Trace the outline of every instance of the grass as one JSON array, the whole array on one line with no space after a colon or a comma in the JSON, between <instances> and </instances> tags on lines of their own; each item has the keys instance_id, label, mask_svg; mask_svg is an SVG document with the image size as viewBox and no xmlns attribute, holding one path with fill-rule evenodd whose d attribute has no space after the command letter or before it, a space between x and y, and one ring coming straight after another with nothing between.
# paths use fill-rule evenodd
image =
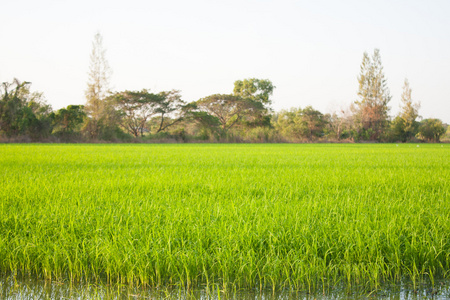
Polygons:
<instances>
[{"instance_id":1,"label":"grass","mask_svg":"<svg viewBox=\"0 0 450 300\"><path fill-rule=\"evenodd\" d=\"M0 145L0 271L29 272L50 279L84 280L161 287L176 285L187 288L208 285L224 289L237 288L326 290L340 283L376 289L383 281L398 281L405 277L410 279L450 277L450 148L446 145L336 145L268 145L29 145Z\"/></svg>"}]
</instances>

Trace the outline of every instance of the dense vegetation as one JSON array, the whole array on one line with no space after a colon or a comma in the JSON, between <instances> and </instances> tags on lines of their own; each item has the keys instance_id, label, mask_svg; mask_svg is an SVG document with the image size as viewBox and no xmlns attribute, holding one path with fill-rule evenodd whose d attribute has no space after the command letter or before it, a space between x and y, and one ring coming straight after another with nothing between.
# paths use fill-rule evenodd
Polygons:
<instances>
[{"instance_id":1,"label":"dense vegetation","mask_svg":"<svg viewBox=\"0 0 450 300\"><path fill-rule=\"evenodd\" d=\"M30 83L15 80L11 83L4 83L0 91L0 141L96 142L101 141L124 142L188 142L192 141L223 142L258 142L365 141L398 142L419 141L438 142L442 139L450 140L450 127L437 119L420 120L419 103L413 101L409 82L405 80L401 102L401 112L396 116L389 116L389 103L391 98L384 74L379 51L375 50L372 57L364 53L359 76L358 99L348 108L332 114L324 114L310 106L275 112L271 109L273 91L275 87L270 80L252 78L235 81L232 94L213 94L188 103L182 99L180 91L174 90L154 93L147 90L110 92L108 79L110 72L102 47L101 36L97 35L93 47L85 105L71 105L53 112L41 93L30 93Z\"/></svg>"},{"instance_id":2,"label":"dense vegetation","mask_svg":"<svg viewBox=\"0 0 450 300\"><path fill-rule=\"evenodd\" d=\"M373 144L258 145L252 144L228 145L205 144L201 145L32 145L3 144L0 148L0 269L38 273L42 277L73 281L103 279L113 282L136 283L151 286L218 284L222 287L261 288L277 288L286 287L313 290L341 283L373 288L382 282L389 280L450 277L450 152L447 145Z\"/></svg>"}]
</instances>

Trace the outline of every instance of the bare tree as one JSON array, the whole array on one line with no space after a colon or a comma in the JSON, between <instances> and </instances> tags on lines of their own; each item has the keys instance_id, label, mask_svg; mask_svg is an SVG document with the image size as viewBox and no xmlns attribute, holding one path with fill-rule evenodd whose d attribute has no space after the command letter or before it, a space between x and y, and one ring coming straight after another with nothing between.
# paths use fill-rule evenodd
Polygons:
<instances>
[{"instance_id":1,"label":"bare tree","mask_svg":"<svg viewBox=\"0 0 450 300\"><path fill-rule=\"evenodd\" d=\"M86 100L85 110L88 117L89 118L84 128L90 137L91 138L97 138L102 127L110 125L111 121L110 114L114 111L110 109L108 101L105 100L109 92L110 84L110 79L112 72L106 59L106 51L103 47L103 39L100 33L97 33L92 44L92 51L90 57L90 62L88 76L88 85L85 92Z\"/></svg>"}]
</instances>

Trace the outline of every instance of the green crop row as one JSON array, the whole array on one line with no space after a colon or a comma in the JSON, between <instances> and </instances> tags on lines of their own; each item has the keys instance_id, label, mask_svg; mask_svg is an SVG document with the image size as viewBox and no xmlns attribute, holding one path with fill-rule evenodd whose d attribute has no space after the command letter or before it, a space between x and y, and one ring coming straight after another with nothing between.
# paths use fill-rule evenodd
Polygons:
<instances>
[{"instance_id":1,"label":"green crop row","mask_svg":"<svg viewBox=\"0 0 450 300\"><path fill-rule=\"evenodd\" d=\"M244 145L193 145L0 145L0 271L30 272L49 279L84 280L106 280L111 283L139 284L154 287L177 285L188 287L217 284L224 288L289 288L315 290L341 283L376 288L381 282L424 277L431 279L450 276L450 148L446 145L331 145Z\"/></svg>"}]
</instances>

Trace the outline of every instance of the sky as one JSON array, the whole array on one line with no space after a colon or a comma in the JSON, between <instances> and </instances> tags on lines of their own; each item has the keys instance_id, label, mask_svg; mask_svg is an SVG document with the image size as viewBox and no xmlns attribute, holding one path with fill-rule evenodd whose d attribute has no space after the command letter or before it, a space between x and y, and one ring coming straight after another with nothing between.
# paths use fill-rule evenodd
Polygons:
<instances>
[{"instance_id":1,"label":"sky","mask_svg":"<svg viewBox=\"0 0 450 300\"><path fill-rule=\"evenodd\" d=\"M423 118L438 118L450 124L450 0L376 0L314 0L226 0L174 0L158 1L130 0L126 1L80 0L0 0L0 82L11 82L13 78L32 82L32 91L42 92L55 110L71 104L84 104L92 43L96 33L101 32L107 59L112 70L111 85L113 91L149 89L154 92L176 89L180 90L184 100L190 102L215 93L232 93L234 81L249 78L270 79L275 86L272 108L276 111L310 105L324 114L344 109L357 99L358 84L357 80L364 51L372 54L375 48L380 49L384 72L392 97L390 115L395 116L399 111L403 82L407 78L412 89L412 99L421 103L420 114Z\"/></svg>"}]
</instances>

